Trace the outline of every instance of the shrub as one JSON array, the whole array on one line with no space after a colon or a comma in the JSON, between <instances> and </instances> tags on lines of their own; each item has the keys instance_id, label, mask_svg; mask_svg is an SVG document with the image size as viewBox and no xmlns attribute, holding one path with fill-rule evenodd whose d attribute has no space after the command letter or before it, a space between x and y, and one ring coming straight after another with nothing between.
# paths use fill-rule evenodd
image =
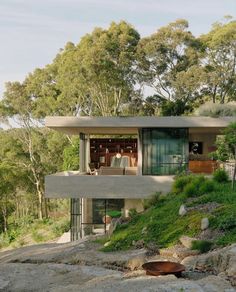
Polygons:
<instances>
[{"instance_id":1,"label":"shrub","mask_svg":"<svg viewBox=\"0 0 236 292\"><path fill-rule=\"evenodd\" d=\"M184 194L188 197L194 197L198 195L199 191L198 185L195 184L197 183L192 182L188 184L187 184L184 189Z\"/></svg>"},{"instance_id":2,"label":"shrub","mask_svg":"<svg viewBox=\"0 0 236 292\"><path fill-rule=\"evenodd\" d=\"M210 102L206 102L206 103L200 106L195 112L198 116L208 116L212 117L229 116L235 116L236 114L236 103L234 102L229 103L225 104L214 103Z\"/></svg>"},{"instance_id":3,"label":"shrub","mask_svg":"<svg viewBox=\"0 0 236 292\"><path fill-rule=\"evenodd\" d=\"M55 236L59 236L63 234L65 232L69 231L70 229L70 223L69 219L63 219L63 220L53 223L52 228L52 230L55 235Z\"/></svg>"},{"instance_id":4,"label":"shrub","mask_svg":"<svg viewBox=\"0 0 236 292\"><path fill-rule=\"evenodd\" d=\"M201 252L202 253L208 252L211 248L213 244L212 242L204 240L197 240L192 242L192 247L190 247L194 250L197 250Z\"/></svg>"},{"instance_id":5,"label":"shrub","mask_svg":"<svg viewBox=\"0 0 236 292\"><path fill-rule=\"evenodd\" d=\"M183 192L183 191L185 187L192 179L192 175L180 175L182 176L178 176L175 181L173 185L172 190L173 192L178 194L179 193Z\"/></svg>"},{"instance_id":6,"label":"shrub","mask_svg":"<svg viewBox=\"0 0 236 292\"><path fill-rule=\"evenodd\" d=\"M217 169L213 174L213 179L217 182L221 183L222 182L227 182L229 178L227 172L225 170L221 169Z\"/></svg>"},{"instance_id":7,"label":"shrub","mask_svg":"<svg viewBox=\"0 0 236 292\"><path fill-rule=\"evenodd\" d=\"M195 197L203 194L203 186L206 182L206 178L204 176L201 175L197 176L191 176L191 179L189 183L188 182L184 188L183 193L188 197Z\"/></svg>"},{"instance_id":8,"label":"shrub","mask_svg":"<svg viewBox=\"0 0 236 292\"><path fill-rule=\"evenodd\" d=\"M129 216L131 219L136 217L138 214L137 210L135 208L131 208L129 211Z\"/></svg>"},{"instance_id":9,"label":"shrub","mask_svg":"<svg viewBox=\"0 0 236 292\"><path fill-rule=\"evenodd\" d=\"M209 193L213 191L215 187L214 182L210 180L205 180L201 185L199 191L200 195L201 194Z\"/></svg>"},{"instance_id":10,"label":"shrub","mask_svg":"<svg viewBox=\"0 0 236 292\"><path fill-rule=\"evenodd\" d=\"M32 233L32 237L35 242L42 242L44 240L44 236L40 233L35 230L33 230Z\"/></svg>"},{"instance_id":11,"label":"shrub","mask_svg":"<svg viewBox=\"0 0 236 292\"><path fill-rule=\"evenodd\" d=\"M236 228L236 217L232 214L231 214L228 216L223 218L219 223L218 228L223 231L226 231L231 230Z\"/></svg>"},{"instance_id":12,"label":"shrub","mask_svg":"<svg viewBox=\"0 0 236 292\"><path fill-rule=\"evenodd\" d=\"M200 196L206 193L212 192L214 190L215 186L214 187L214 182L208 179L201 175L192 175L188 177L188 180L183 180L182 178L180 182L178 182L177 186L180 190L184 185L183 191L182 189L183 194L187 196L188 197L195 197Z\"/></svg>"},{"instance_id":13,"label":"shrub","mask_svg":"<svg viewBox=\"0 0 236 292\"><path fill-rule=\"evenodd\" d=\"M8 233L1 233L0 236L0 249L9 245L11 241L9 237Z\"/></svg>"}]
</instances>

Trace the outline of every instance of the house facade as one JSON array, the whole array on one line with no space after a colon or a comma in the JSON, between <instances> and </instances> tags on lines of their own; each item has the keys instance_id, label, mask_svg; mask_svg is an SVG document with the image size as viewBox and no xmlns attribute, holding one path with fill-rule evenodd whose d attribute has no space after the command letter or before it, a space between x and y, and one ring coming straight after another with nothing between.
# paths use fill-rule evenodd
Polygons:
<instances>
[{"instance_id":1,"label":"house facade","mask_svg":"<svg viewBox=\"0 0 236 292\"><path fill-rule=\"evenodd\" d=\"M174 117L46 117L46 126L69 135L80 135L80 169L76 171L67 171L46 176L45 181L45 190L47 198L70 198L76 202L72 207L71 212L80 216L79 220L74 218L76 227L81 232L85 226L101 223L102 218L107 211L116 211L121 209L127 217L130 209L142 210L142 200L157 192L166 193L170 191L174 176L183 171L188 171L195 173L211 174L217 166L215 161L210 158L209 154L215 150L215 143L217 136L222 134L222 130L232 122L236 121L233 117L212 118L208 117Z\"/></svg>"}]
</instances>

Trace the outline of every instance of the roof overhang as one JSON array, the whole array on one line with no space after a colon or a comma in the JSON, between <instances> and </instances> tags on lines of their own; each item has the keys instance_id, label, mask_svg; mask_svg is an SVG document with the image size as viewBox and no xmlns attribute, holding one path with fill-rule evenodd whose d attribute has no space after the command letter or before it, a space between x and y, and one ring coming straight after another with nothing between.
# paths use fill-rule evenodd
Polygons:
<instances>
[{"instance_id":1,"label":"roof overhang","mask_svg":"<svg viewBox=\"0 0 236 292\"><path fill-rule=\"evenodd\" d=\"M99 134L103 135L110 134L137 134L139 128L190 128L192 132L204 131L205 132L220 132L220 130L225 128L232 122L236 122L236 117L222 117L218 118L204 117L186 117L180 116L158 117L81 117L54 116L50 117L46 117L45 124L49 128L68 134L77 134L81 133L90 134Z\"/></svg>"}]
</instances>

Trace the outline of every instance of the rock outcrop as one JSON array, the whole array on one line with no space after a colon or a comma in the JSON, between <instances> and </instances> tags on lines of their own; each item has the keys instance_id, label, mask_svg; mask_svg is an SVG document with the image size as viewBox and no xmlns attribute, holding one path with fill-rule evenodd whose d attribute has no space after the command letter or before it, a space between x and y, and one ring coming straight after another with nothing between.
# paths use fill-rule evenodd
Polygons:
<instances>
[{"instance_id":1,"label":"rock outcrop","mask_svg":"<svg viewBox=\"0 0 236 292\"><path fill-rule=\"evenodd\" d=\"M173 259L173 256L180 247L175 247L176 249L170 258L163 255L157 255L153 257L147 257L145 248L127 251L107 253L99 251L100 245L94 242L84 241L62 244L51 244L37 245L0 253L0 291L9 292L20 292L31 291L38 292L45 291L52 292L77 291L95 292L118 291L148 291L171 292L179 291L214 292L232 292L235 291L228 279L233 285L236 272L236 244L223 249L214 251L204 255L196 256L189 256L183 260L188 272L189 271L195 270L215 273L212 275L201 273L201 277L195 278L191 278L187 272L184 278L177 278L172 275L155 277L151 276L147 276L141 267L144 262L150 260L171 260L180 261L181 255ZM165 248L166 252L171 250Z\"/></svg>"},{"instance_id":2,"label":"rock outcrop","mask_svg":"<svg viewBox=\"0 0 236 292\"><path fill-rule=\"evenodd\" d=\"M211 272L224 278L229 280L232 285L236 286L236 244L220 249L212 251L208 253L197 256L191 256L184 259L181 263L185 265L189 269L207 272Z\"/></svg>"}]
</instances>

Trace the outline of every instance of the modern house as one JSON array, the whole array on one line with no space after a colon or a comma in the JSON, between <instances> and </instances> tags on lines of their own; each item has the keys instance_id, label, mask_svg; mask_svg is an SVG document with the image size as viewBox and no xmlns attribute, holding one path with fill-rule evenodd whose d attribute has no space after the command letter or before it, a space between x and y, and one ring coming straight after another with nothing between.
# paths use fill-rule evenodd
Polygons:
<instances>
[{"instance_id":1,"label":"modern house","mask_svg":"<svg viewBox=\"0 0 236 292\"><path fill-rule=\"evenodd\" d=\"M67 171L46 176L45 180L46 198L72 198L71 210L72 230L74 230L72 239L78 238L78 233L83 234L86 226L91 227L104 222L104 216L112 211L123 211L127 217L130 209L142 210L142 200L156 192L166 193L170 191L174 176L178 173L185 170L195 173L211 174L217 166L215 161L210 158L209 154L215 150L215 143L217 136L222 134L222 130L232 122L236 121L234 117L215 118L205 117L172 117L46 117L46 126L69 135L80 135L80 169L76 171Z\"/></svg>"}]
</instances>

